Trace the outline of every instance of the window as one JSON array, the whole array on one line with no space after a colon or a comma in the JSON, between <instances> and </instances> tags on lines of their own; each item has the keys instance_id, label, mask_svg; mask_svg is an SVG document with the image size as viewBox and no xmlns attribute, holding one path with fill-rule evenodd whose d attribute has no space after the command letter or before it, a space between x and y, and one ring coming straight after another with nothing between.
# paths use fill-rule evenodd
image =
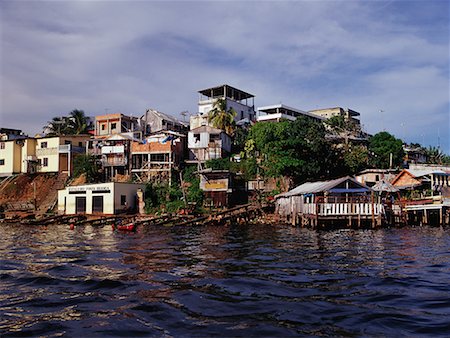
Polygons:
<instances>
[{"instance_id":1,"label":"window","mask_svg":"<svg viewBox=\"0 0 450 338\"><path fill-rule=\"evenodd\" d=\"M220 140L220 135L218 134L210 134L210 138L209 142L215 142L216 140Z\"/></svg>"},{"instance_id":2,"label":"window","mask_svg":"<svg viewBox=\"0 0 450 338\"><path fill-rule=\"evenodd\" d=\"M200 134L194 134L194 142L199 142L200 140Z\"/></svg>"},{"instance_id":3,"label":"window","mask_svg":"<svg viewBox=\"0 0 450 338\"><path fill-rule=\"evenodd\" d=\"M43 166L46 167L48 166L48 158L43 158Z\"/></svg>"},{"instance_id":4,"label":"window","mask_svg":"<svg viewBox=\"0 0 450 338\"><path fill-rule=\"evenodd\" d=\"M71 145L73 143L69 140L65 140L65 143L63 144L67 145Z\"/></svg>"},{"instance_id":5,"label":"window","mask_svg":"<svg viewBox=\"0 0 450 338\"><path fill-rule=\"evenodd\" d=\"M121 200L121 204L122 206L126 206L127 202L126 201L126 195L122 195L120 196Z\"/></svg>"},{"instance_id":6,"label":"window","mask_svg":"<svg viewBox=\"0 0 450 338\"><path fill-rule=\"evenodd\" d=\"M5 149L5 142L0 142L0 149Z\"/></svg>"},{"instance_id":7,"label":"window","mask_svg":"<svg viewBox=\"0 0 450 338\"><path fill-rule=\"evenodd\" d=\"M47 148L47 142L41 142L41 148Z\"/></svg>"},{"instance_id":8,"label":"window","mask_svg":"<svg viewBox=\"0 0 450 338\"><path fill-rule=\"evenodd\" d=\"M111 123L111 129L116 129L117 125L116 123Z\"/></svg>"},{"instance_id":9,"label":"window","mask_svg":"<svg viewBox=\"0 0 450 338\"><path fill-rule=\"evenodd\" d=\"M101 125L101 129L103 132L106 128L106 125L104 124Z\"/></svg>"},{"instance_id":10,"label":"window","mask_svg":"<svg viewBox=\"0 0 450 338\"><path fill-rule=\"evenodd\" d=\"M5 160L4 159L0 159L0 165L5 165Z\"/></svg>"},{"instance_id":11,"label":"window","mask_svg":"<svg viewBox=\"0 0 450 338\"><path fill-rule=\"evenodd\" d=\"M379 182L377 181L381 180L379 179L379 175L375 175L375 181Z\"/></svg>"},{"instance_id":12,"label":"window","mask_svg":"<svg viewBox=\"0 0 450 338\"><path fill-rule=\"evenodd\" d=\"M83 147L83 143L81 142L79 142L78 145L79 147Z\"/></svg>"}]
</instances>

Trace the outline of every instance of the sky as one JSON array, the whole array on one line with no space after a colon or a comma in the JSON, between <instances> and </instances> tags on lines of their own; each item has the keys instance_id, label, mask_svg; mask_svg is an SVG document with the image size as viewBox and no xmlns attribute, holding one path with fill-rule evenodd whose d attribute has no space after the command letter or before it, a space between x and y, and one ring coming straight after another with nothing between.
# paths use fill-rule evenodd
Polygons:
<instances>
[{"instance_id":1,"label":"sky","mask_svg":"<svg viewBox=\"0 0 450 338\"><path fill-rule=\"evenodd\" d=\"M21 129L30 134L42 132L42 128L52 117L66 115L74 109L81 109L91 116L116 112L140 117L149 107L181 118L180 111L197 114L198 90L228 84L255 95L255 107L281 103L304 111L338 106L358 111L365 130L372 134L385 130L406 141L441 147L444 152L450 154L450 73L449 20L450 6L448 1L376 1L88 1L14 1L2 0L0 7L0 126Z\"/></svg>"}]
</instances>

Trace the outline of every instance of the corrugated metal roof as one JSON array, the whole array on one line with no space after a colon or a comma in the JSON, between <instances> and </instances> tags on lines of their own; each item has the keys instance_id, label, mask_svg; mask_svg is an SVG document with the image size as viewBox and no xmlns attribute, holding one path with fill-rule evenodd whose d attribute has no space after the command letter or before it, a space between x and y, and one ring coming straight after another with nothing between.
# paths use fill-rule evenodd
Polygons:
<instances>
[{"instance_id":1,"label":"corrugated metal roof","mask_svg":"<svg viewBox=\"0 0 450 338\"><path fill-rule=\"evenodd\" d=\"M415 177L420 177L429 175L434 174L438 174L445 175L446 173L445 171L432 169L426 170L410 169L406 169L409 173Z\"/></svg>"},{"instance_id":2,"label":"corrugated metal roof","mask_svg":"<svg viewBox=\"0 0 450 338\"><path fill-rule=\"evenodd\" d=\"M289 191L275 196L275 198L283 197L287 197L305 194L311 193L315 193L328 191L342 183L348 180L352 181L353 183L364 188L370 189L364 185L358 182L353 178L348 176L337 179L327 181L307 182Z\"/></svg>"}]
</instances>

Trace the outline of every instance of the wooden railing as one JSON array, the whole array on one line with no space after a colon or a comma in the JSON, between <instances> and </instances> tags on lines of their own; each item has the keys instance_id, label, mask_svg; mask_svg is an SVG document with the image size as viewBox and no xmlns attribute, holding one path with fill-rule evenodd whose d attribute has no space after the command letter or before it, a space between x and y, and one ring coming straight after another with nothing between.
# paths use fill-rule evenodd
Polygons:
<instances>
[{"instance_id":1,"label":"wooden railing","mask_svg":"<svg viewBox=\"0 0 450 338\"><path fill-rule=\"evenodd\" d=\"M364 215L362 216L378 215L384 212L383 206L381 204L363 203L305 203L302 207L301 213L306 214L322 216L339 216Z\"/></svg>"}]
</instances>

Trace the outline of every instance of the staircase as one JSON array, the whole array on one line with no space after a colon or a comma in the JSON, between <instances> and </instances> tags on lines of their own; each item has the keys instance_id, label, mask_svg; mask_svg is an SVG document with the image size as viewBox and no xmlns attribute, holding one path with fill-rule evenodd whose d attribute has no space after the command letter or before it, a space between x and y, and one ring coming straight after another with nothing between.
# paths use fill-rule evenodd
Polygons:
<instances>
[{"instance_id":1,"label":"staircase","mask_svg":"<svg viewBox=\"0 0 450 338\"><path fill-rule=\"evenodd\" d=\"M42 200L37 210L39 214L43 214L53 210L57 203L58 199L58 190L64 189L68 180L68 174L63 172L62 172L60 173L59 173L56 181L51 190L44 200Z\"/></svg>"},{"instance_id":2,"label":"staircase","mask_svg":"<svg viewBox=\"0 0 450 338\"><path fill-rule=\"evenodd\" d=\"M13 181L17 176L18 175L14 175L4 178L0 183L0 194L9 184L9 183Z\"/></svg>"}]
</instances>

